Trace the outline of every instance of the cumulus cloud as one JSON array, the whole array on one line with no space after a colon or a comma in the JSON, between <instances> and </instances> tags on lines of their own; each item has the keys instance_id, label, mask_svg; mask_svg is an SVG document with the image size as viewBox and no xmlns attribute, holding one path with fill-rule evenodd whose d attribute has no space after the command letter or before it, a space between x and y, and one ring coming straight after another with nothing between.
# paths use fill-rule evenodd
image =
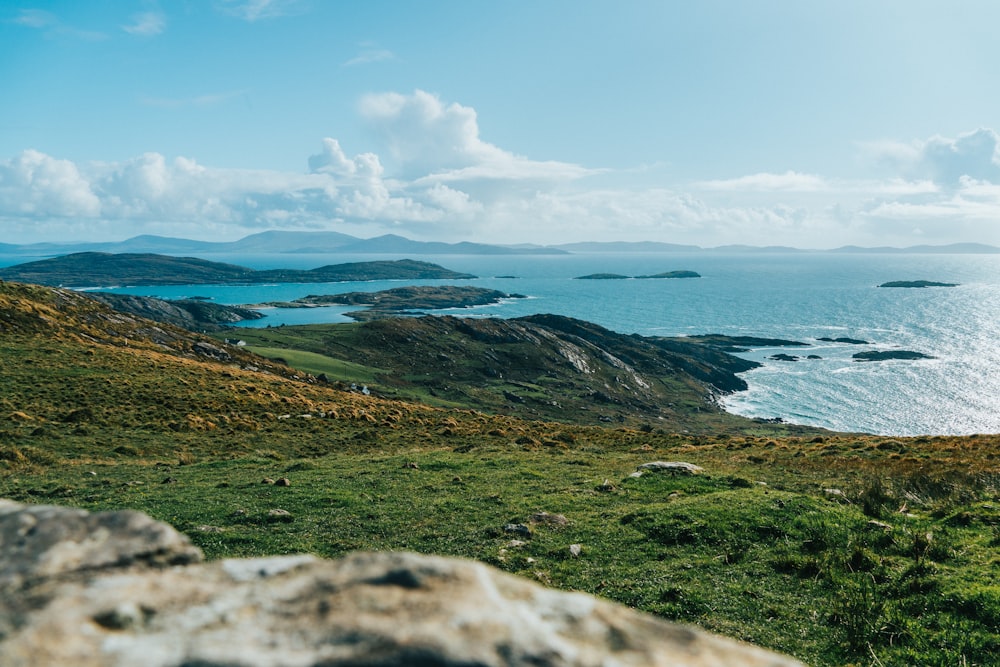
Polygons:
<instances>
[{"instance_id":1,"label":"cumulus cloud","mask_svg":"<svg viewBox=\"0 0 1000 667\"><path fill-rule=\"evenodd\" d=\"M0 215L28 218L74 216L91 217L99 215L102 209L100 199L92 190L90 184L80 173L75 164L69 161L56 159L34 150L26 150L11 160L0 163Z\"/></svg>"},{"instance_id":2,"label":"cumulus cloud","mask_svg":"<svg viewBox=\"0 0 1000 667\"><path fill-rule=\"evenodd\" d=\"M26 229L33 221L73 225L85 220L109 235L117 224L117 238L151 230L201 238L209 231L235 237L250 229L331 229L374 235L391 231L426 239L553 243L581 240L652 240L703 245L746 244L826 248L841 245L911 245L916 240L1000 242L1000 177L997 173L997 133L982 129L953 139L933 138L922 142L882 144L877 151L880 160L895 160L896 170L883 180L834 178L795 171L754 173L736 178L664 185L641 173L610 173L565 162L530 159L505 150L481 137L476 110L419 90L412 94L384 93L365 96L358 109L385 145L356 154L348 153L336 138L323 138L300 172L211 168L187 157L169 158L155 151L116 163L74 163L30 149L0 164L0 220L7 231Z\"/></svg>"},{"instance_id":3,"label":"cumulus cloud","mask_svg":"<svg viewBox=\"0 0 1000 667\"><path fill-rule=\"evenodd\" d=\"M1000 183L1000 136L994 129L981 128L952 138L936 136L923 140L906 143L886 141L866 144L865 149L878 161L910 178L926 178L945 186L958 186L963 177Z\"/></svg>"},{"instance_id":4,"label":"cumulus cloud","mask_svg":"<svg viewBox=\"0 0 1000 667\"><path fill-rule=\"evenodd\" d=\"M480 138L477 114L473 108L454 103L446 104L437 96L418 89L413 94L405 95L393 92L367 95L360 101L360 112L385 143L391 157L398 163L402 176L421 179L423 183L496 180L501 181L563 181L577 179L598 172L573 164L554 161L535 161L506 151Z\"/></svg>"}]
</instances>

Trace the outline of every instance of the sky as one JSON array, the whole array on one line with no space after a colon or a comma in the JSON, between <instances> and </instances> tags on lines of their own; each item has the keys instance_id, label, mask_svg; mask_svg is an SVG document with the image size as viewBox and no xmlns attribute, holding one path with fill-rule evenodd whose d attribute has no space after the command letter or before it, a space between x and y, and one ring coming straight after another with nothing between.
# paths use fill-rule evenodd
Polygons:
<instances>
[{"instance_id":1,"label":"sky","mask_svg":"<svg viewBox=\"0 0 1000 667\"><path fill-rule=\"evenodd\" d=\"M974 242L1000 245L1000 7L994 0L697 0L364 0L6 0L0 8L0 243L115 241L142 234L225 241L267 230L337 231L365 238L391 233L419 240L552 244L580 241L650 241L715 246L737 244L822 248Z\"/></svg>"}]
</instances>

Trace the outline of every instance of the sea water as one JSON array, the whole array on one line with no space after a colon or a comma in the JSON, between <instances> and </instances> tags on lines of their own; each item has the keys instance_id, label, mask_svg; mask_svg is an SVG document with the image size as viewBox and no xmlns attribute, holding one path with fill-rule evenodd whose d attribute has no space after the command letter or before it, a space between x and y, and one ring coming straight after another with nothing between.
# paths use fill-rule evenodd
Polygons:
<instances>
[{"instance_id":1,"label":"sea water","mask_svg":"<svg viewBox=\"0 0 1000 667\"><path fill-rule=\"evenodd\" d=\"M480 317L511 317L548 312L591 321L618 332L662 336L715 333L789 339L807 343L806 347L756 349L740 354L764 365L743 375L750 389L723 398L723 407L734 413L846 431L898 435L1000 433L1000 255L984 255L692 252L663 254L584 254L541 256L422 256L417 258L481 277L467 281L409 281L405 284L469 284L527 296L473 309L454 309L435 313ZM166 298L205 297L224 304L253 304L292 300L306 295L381 290L401 285L396 280L349 283L230 286L121 287L112 291ZM349 255L203 255L207 259L258 268L313 268L327 264L401 258L397 256ZM357 307L328 307L305 309L265 308L265 319L244 323L252 326L349 321L344 313ZM596 273L650 275L675 270L693 270L703 277L688 279L581 280L576 277ZM859 362L851 358L855 352L902 349L929 354L933 359ZM884 281L921 279L960 284L949 288L878 288ZM863 339L870 345L821 342L820 337ZM777 361L769 357L780 352L800 357L799 362Z\"/></svg>"}]
</instances>

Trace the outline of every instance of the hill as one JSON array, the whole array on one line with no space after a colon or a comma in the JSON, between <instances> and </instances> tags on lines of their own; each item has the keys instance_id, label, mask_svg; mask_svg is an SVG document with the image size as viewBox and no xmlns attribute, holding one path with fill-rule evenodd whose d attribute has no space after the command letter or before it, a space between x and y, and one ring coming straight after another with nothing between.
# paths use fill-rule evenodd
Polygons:
<instances>
[{"instance_id":1,"label":"hill","mask_svg":"<svg viewBox=\"0 0 1000 667\"><path fill-rule=\"evenodd\" d=\"M697 432L746 428L755 422L723 412L716 404L717 396L746 388L745 382L735 374L758 365L722 351L726 337L717 337L701 342L695 339L650 338L616 333L594 324L556 315L537 315L509 320L473 318L431 317L371 321L361 324L310 325L241 330L240 337L263 354L284 359L295 350L315 355L303 369L322 372L322 358L367 368L372 388L383 394L440 405L460 407L536 419L586 424L614 423L648 427L665 426ZM813 428L783 426L786 431L819 433Z\"/></svg>"},{"instance_id":2,"label":"hill","mask_svg":"<svg viewBox=\"0 0 1000 667\"><path fill-rule=\"evenodd\" d=\"M435 264L411 260L360 262L324 266L309 270L276 269L259 271L240 266L195 258L148 254L82 252L31 262L0 269L0 279L54 286L74 287L209 284L258 284L276 282L320 283L325 282L412 279L469 279L475 276L448 270Z\"/></svg>"},{"instance_id":3,"label":"hill","mask_svg":"<svg viewBox=\"0 0 1000 667\"><path fill-rule=\"evenodd\" d=\"M348 362L330 363L326 380L194 333L115 311L79 292L0 282L0 498L99 509L138 509L178 527L213 559L308 552L333 558L351 551L406 550L474 558L555 588L589 592L649 612L791 654L812 665L874 664L987 665L997 656L1000 588L995 582L1000 511L1000 436L895 438L829 433L789 436L787 427L744 420L722 423L709 412L697 432L684 433L686 423L667 419L633 428L629 422L590 426L402 402L352 389L352 373L372 370L363 355L380 343L414 351L450 349L454 357L474 342L496 350L488 366L506 375L530 372L517 356L529 354L529 333L546 369L578 363L590 366L594 383L610 381L611 367L632 388L634 369L645 381L665 359L649 348L676 343L616 335L572 319L530 318L506 329L454 319L433 342L443 318L389 320L350 327L372 339ZM689 382L673 368L678 387Z\"/></svg>"}]
</instances>

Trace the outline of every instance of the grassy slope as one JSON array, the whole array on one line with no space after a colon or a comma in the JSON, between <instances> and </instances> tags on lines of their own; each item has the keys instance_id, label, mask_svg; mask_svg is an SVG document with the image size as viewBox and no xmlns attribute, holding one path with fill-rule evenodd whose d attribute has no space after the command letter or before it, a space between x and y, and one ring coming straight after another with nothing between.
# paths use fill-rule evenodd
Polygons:
<instances>
[{"instance_id":1,"label":"grassy slope","mask_svg":"<svg viewBox=\"0 0 1000 667\"><path fill-rule=\"evenodd\" d=\"M620 424L648 430L658 428L676 431L745 433L751 428L767 434L818 435L821 430L789 425L760 425L719 410L712 397L740 381L733 373L751 365L718 351L716 339L701 343L686 340L647 338L618 334L589 323L551 315L540 315L512 320L430 317L371 321L363 324L312 325L240 330L240 337L268 357L279 357L308 372L340 362L352 365L348 381L357 381L357 372L368 367L371 378L365 378L379 394L439 406L459 406L526 418L587 424ZM294 363L291 358L304 352L314 355Z\"/></svg>"},{"instance_id":2,"label":"grassy slope","mask_svg":"<svg viewBox=\"0 0 1000 667\"><path fill-rule=\"evenodd\" d=\"M472 557L560 588L582 590L790 653L812 664L990 664L998 652L1000 509L997 481L1000 437L889 439L839 434L802 438L720 432L691 435L617 427L586 427L424 407L337 390L247 356L218 363L192 354L197 337L164 328L152 344L147 324L109 313L70 294L0 284L0 495L23 501L68 504L93 509L132 507L175 524L213 557L307 551L331 557L356 549L407 549ZM656 459L690 461L706 468L699 477L628 476L641 463ZM530 537L504 529L509 523L528 526ZM289 478L287 488L261 482L264 478ZM570 544L583 545L580 557L570 555Z\"/></svg>"}]
</instances>

